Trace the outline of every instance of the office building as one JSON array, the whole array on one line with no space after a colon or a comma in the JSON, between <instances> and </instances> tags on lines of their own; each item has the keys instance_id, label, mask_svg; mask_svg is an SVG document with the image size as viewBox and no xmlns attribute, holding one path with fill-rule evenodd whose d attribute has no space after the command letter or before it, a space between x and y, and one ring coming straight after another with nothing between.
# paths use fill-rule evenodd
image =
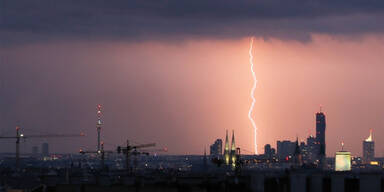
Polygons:
<instances>
[{"instance_id":1,"label":"office building","mask_svg":"<svg viewBox=\"0 0 384 192\"><path fill-rule=\"evenodd\" d=\"M210 155L213 157L218 157L222 155L222 141L221 139L217 139L211 146L210 144Z\"/></svg>"},{"instance_id":2,"label":"office building","mask_svg":"<svg viewBox=\"0 0 384 192\"><path fill-rule=\"evenodd\" d=\"M317 160L319 152L319 146L315 137L311 136L310 135L307 139L306 151L307 153L304 158L308 163L312 163Z\"/></svg>"},{"instance_id":3,"label":"office building","mask_svg":"<svg viewBox=\"0 0 384 192\"><path fill-rule=\"evenodd\" d=\"M325 166L326 152L325 133L326 127L326 119L325 114L321 111L321 107L320 109L320 112L316 113L316 139L319 150L317 160L319 160L319 165L320 167L324 167Z\"/></svg>"},{"instance_id":4,"label":"office building","mask_svg":"<svg viewBox=\"0 0 384 192\"><path fill-rule=\"evenodd\" d=\"M273 158L275 156L275 152L276 152L274 148L272 148L270 144L266 144L264 147L264 156L269 159Z\"/></svg>"},{"instance_id":5,"label":"office building","mask_svg":"<svg viewBox=\"0 0 384 192\"><path fill-rule=\"evenodd\" d=\"M296 145L296 144L297 143L293 142L287 140L283 140L285 141L277 141L277 157L281 160L287 160L293 157L295 151Z\"/></svg>"},{"instance_id":6,"label":"office building","mask_svg":"<svg viewBox=\"0 0 384 192\"><path fill-rule=\"evenodd\" d=\"M325 155L326 151L325 137L326 121L324 113L320 111L321 112L316 113L316 139L319 145L320 145L320 149L319 154L321 155Z\"/></svg>"},{"instance_id":7,"label":"office building","mask_svg":"<svg viewBox=\"0 0 384 192\"><path fill-rule=\"evenodd\" d=\"M374 146L374 142L372 136L372 130L370 130L370 134L368 138L363 141L363 162L368 164L372 161L373 161L375 157Z\"/></svg>"}]
</instances>

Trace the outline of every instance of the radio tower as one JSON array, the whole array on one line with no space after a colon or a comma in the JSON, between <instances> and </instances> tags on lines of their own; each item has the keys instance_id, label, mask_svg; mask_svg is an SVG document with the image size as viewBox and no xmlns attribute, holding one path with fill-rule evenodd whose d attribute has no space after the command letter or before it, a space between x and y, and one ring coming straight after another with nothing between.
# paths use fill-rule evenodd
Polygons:
<instances>
[{"instance_id":1,"label":"radio tower","mask_svg":"<svg viewBox=\"0 0 384 192\"><path fill-rule=\"evenodd\" d=\"M101 110L101 106L99 103L97 106L97 122L96 126L97 130L97 152L100 152L101 150L101 143L100 139L101 129L102 123L101 118L102 114Z\"/></svg>"}]
</instances>

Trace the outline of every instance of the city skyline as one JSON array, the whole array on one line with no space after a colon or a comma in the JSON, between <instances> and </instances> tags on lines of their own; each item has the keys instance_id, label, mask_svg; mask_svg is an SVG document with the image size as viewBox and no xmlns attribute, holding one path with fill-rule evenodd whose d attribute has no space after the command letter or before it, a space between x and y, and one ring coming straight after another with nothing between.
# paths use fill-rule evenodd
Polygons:
<instances>
[{"instance_id":1,"label":"city skyline","mask_svg":"<svg viewBox=\"0 0 384 192\"><path fill-rule=\"evenodd\" d=\"M224 138L225 130L236 130L236 145L245 151L254 151L253 129L248 117L249 108L252 101L249 94L254 83L249 68L249 39L254 36L254 67L258 82L255 92L255 105L253 113L258 131L257 141L259 153L263 153L264 144L271 144L275 149L277 140L304 140L310 135L315 135L315 115L321 104L327 117L326 144L327 156L334 156L344 141L347 150L358 156L362 156L362 142L371 128L375 133L375 156L384 156L384 128L384 91L381 86L384 81L384 67L381 56L384 50L383 26L381 22L383 5L366 2L365 7L355 2L346 2L347 6L325 2L318 5L283 3L291 9L286 10L277 5L279 1L240 2L233 6L227 3L197 1L193 4L172 1L153 3L141 7L137 1L129 5L121 1L110 4L107 12L102 3L76 4L68 2L50 2L45 0L34 3L23 2L30 6L20 6L12 1L6 0L0 3L0 119L0 135L14 135L14 128L19 125L26 134L36 133L40 134L53 133L64 134L85 132L87 137L62 141L56 141L52 139L28 140L20 145L23 151L30 151L32 146L39 146L48 141L51 151L76 153L80 149L94 149L97 144L95 105L103 104L103 120L102 139L109 150L129 139L139 143L154 142L169 149L169 154L200 154L217 138ZM0 141L0 152L14 152L14 141ZM256 11L261 7L265 10L282 10L275 15L270 11ZM228 14L233 19L225 21L218 19ZM123 14L123 10L130 10L132 14ZM335 6L339 9L327 9Z\"/></svg>"},{"instance_id":2,"label":"city skyline","mask_svg":"<svg viewBox=\"0 0 384 192\"><path fill-rule=\"evenodd\" d=\"M112 0L0 0L0 191L83 191L150 191L303 192L384 191L384 63L384 1L374 0L235 0Z\"/></svg>"}]
</instances>

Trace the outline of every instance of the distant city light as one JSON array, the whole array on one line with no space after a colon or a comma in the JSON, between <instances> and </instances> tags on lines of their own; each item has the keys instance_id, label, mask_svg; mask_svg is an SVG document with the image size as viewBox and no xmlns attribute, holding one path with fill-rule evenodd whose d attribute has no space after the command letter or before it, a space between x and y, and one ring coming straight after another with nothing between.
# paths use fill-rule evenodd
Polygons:
<instances>
[{"instance_id":1,"label":"distant city light","mask_svg":"<svg viewBox=\"0 0 384 192\"><path fill-rule=\"evenodd\" d=\"M370 165L379 165L379 162L377 161L372 161L371 160Z\"/></svg>"},{"instance_id":2,"label":"distant city light","mask_svg":"<svg viewBox=\"0 0 384 192\"><path fill-rule=\"evenodd\" d=\"M335 171L350 171L351 169L351 154L350 152L342 151L338 151L340 152L336 152L335 163Z\"/></svg>"}]
</instances>

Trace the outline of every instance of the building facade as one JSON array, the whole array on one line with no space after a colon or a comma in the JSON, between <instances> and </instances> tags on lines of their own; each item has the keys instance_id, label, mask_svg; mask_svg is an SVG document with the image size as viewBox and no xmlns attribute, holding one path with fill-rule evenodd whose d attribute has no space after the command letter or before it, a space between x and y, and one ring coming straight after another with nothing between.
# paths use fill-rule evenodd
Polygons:
<instances>
[{"instance_id":1,"label":"building facade","mask_svg":"<svg viewBox=\"0 0 384 192\"><path fill-rule=\"evenodd\" d=\"M223 145L222 139L218 139L211 145L210 146L210 155L216 157L218 157L222 155L222 143Z\"/></svg>"},{"instance_id":2,"label":"building facade","mask_svg":"<svg viewBox=\"0 0 384 192\"><path fill-rule=\"evenodd\" d=\"M277 155L278 159L283 160L287 160L293 157L295 151L296 145L296 144L297 143L286 140L283 140L285 141L277 141Z\"/></svg>"},{"instance_id":3,"label":"building facade","mask_svg":"<svg viewBox=\"0 0 384 192\"><path fill-rule=\"evenodd\" d=\"M326 122L326 118L324 113L323 113L320 108L320 112L316 113L316 139L319 150L317 159L319 167L324 167L326 163L325 161L326 159L326 145L325 138Z\"/></svg>"},{"instance_id":4,"label":"building facade","mask_svg":"<svg viewBox=\"0 0 384 192\"><path fill-rule=\"evenodd\" d=\"M366 139L363 142L363 162L368 164L369 163L374 160L375 156L374 146L374 142L372 136L372 130L370 130L370 136Z\"/></svg>"},{"instance_id":5,"label":"building facade","mask_svg":"<svg viewBox=\"0 0 384 192\"><path fill-rule=\"evenodd\" d=\"M301 152L303 156L303 161L310 164L315 162L318 159L320 147L317 142L316 138L311 135L307 139L306 144L303 142L300 143L300 146Z\"/></svg>"},{"instance_id":6,"label":"building facade","mask_svg":"<svg viewBox=\"0 0 384 192\"><path fill-rule=\"evenodd\" d=\"M264 154L266 158L271 159L273 156L274 158L275 153L275 149L271 147L271 146L270 144L266 144L264 147Z\"/></svg>"}]
</instances>

